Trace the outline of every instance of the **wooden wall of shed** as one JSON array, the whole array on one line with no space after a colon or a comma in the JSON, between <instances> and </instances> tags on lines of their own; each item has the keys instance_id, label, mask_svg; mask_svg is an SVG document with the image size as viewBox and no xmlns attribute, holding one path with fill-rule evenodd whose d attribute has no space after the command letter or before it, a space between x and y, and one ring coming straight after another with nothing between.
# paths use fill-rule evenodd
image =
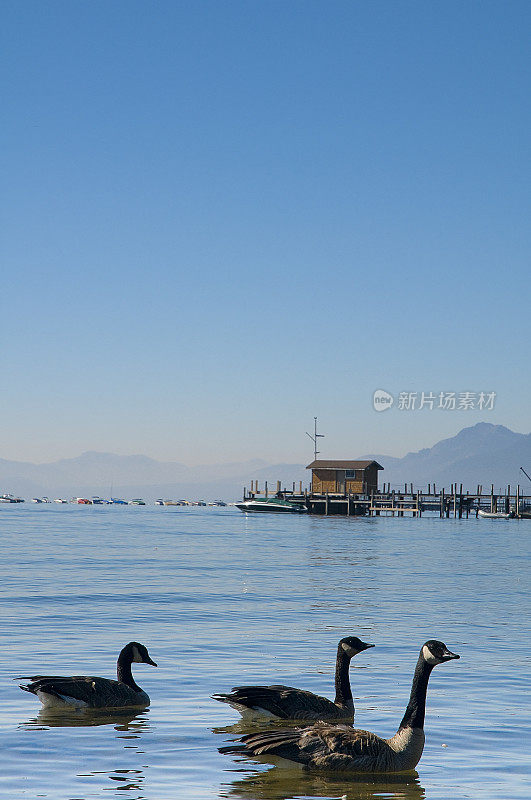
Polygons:
<instances>
[{"instance_id":1,"label":"wooden wall of shed","mask_svg":"<svg viewBox=\"0 0 531 800\"><path fill-rule=\"evenodd\" d=\"M378 488L378 470L375 465L372 465L365 470L365 479L367 487L367 491L369 492L373 490L376 491Z\"/></svg>"},{"instance_id":2,"label":"wooden wall of shed","mask_svg":"<svg viewBox=\"0 0 531 800\"><path fill-rule=\"evenodd\" d=\"M364 489L364 481L362 480L346 479L346 492L356 494L363 493Z\"/></svg>"},{"instance_id":3,"label":"wooden wall of shed","mask_svg":"<svg viewBox=\"0 0 531 800\"><path fill-rule=\"evenodd\" d=\"M359 494L366 492L377 491L378 485L378 471L374 465L363 470L356 470L356 479L346 479L345 484L345 489L346 493ZM315 469L312 472L312 478L311 491L315 493L334 493L339 491L337 479L335 470Z\"/></svg>"},{"instance_id":4,"label":"wooden wall of shed","mask_svg":"<svg viewBox=\"0 0 531 800\"><path fill-rule=\"evenodd\" d=\"M336 492L336 478L335 471L327 470L312 470L312 491L316 493Z\"/></svg>"}]
</instances>

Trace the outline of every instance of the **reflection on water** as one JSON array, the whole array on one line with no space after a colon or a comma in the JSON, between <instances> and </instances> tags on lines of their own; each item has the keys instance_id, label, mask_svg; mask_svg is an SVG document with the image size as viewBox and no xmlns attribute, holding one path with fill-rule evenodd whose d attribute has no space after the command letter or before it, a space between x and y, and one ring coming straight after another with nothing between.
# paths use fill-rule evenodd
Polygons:
<instances>
[{"instance_id":1,"label":"reflection on water","mask_svg":"<svg viewBox=\"0 0 531 800\"><path fill-rule=\"evenodd\" d=\"M116 770L114 774L109 774L109 779L118 783L120 785L113 787L116 789L130 792L134 790L141 791L145 780L145 774L140 770Z\"/></svg>"},{"instance_id":2,"label":"reflection on water","mask_svg":"<svg viewBox=\"0 0 531 800\"><path fill-rule=\"evenodd\" d=\"M20 731L34 731L39 733L40 748L58 767L61 762L71 763L72 777L80 784L75 797L85 800L92 796L96 787L113 792L126 793L127 800L143 800L146 796L146 766L143 762L145 757L145 734L153 731L146 710L120 709L91 709L59 708L47 709L42 708L36 716L17 726ZM111 730L97 735L103 737L97 746L97 758L88 755L94 747L92 729L105 726ZM48 739L52 729L60 729L54 734L55 741ZM54 794L43 794L42 796L53 798ZM67 732L72 728L77 728L76 732Z\"/></svg>"},{"instance_id":3,"label":"reflection on water","mask_svg":"<svg viewBox=\"0 0 531 800\"><path fill-rule=\"evenodd\" d=\"M40 709L37 716L18 726L23 729L42 729L60 727L89 727L107 725L114 725L116 732L125 732L138 735L149 730L149 724L144 712L135 713L130 709ZM126 738L136 738L130 735Z\"/></svg>"},{"instance_id":4,"label":"reflection on water","mask_svg":"<svg viewBox=\"0 0 531 800\"><path fill-rule=\"evenodd\" d=\"M93 728L99 726L113 726L115 733L114 738L117 742L122 741L123 750L114 751L113 759L119 759L122 763L121 767L116 766L109 770L97 769L77 771L76 776L82 783L90 787L96 784L111 791L127 792L127 800L142 800L145 796L145 768L138 766L126 768L124 763L130 758L126 751L136 754L135 761L143 751L140 747L143 735L152 729L145 710L135 712L131 709L56 709L41 709L35 717L19 725L19 729L26 730L45 731L51 728ZM79 744L65 740L64 747L72 749L72 753L78 752ZM102 784L102 779L110 781L109 785ZM85 767L91 762L87 761Z\"/></svg>"},{"instance_id":5,"label":"reflection on water","mask_svg":"<svg viewBox=\"0 0 531 800\"><path fill-rule=\"evenodd\" d=\"M144 797L145 785L145 775L142 769L116 769L111 772L97 771L86 774L81 774L77 777L83 778L87 778L99 776L104 776L115 783L110 787L104 787L114 790L132 792L135 794L130 795L131 800L140 800Z\"/></svg>"},{"instance_id":6,"label":"reflection on water","mask_svg":"<svg viewBox=\"0 0 531 800\"><path fill-rule=\"evenodd\" d=\"M389 798L396 800L423 800L425 793L419 782L417 771L406 775L370 776L352 774L347 779L311 773L299 768L273 767L264 772L255 772L221 786L220 797L227 797L236 800L288 800L288 798L308 798L317 797L321 800L334 800L345 797L349 800L385 800Z\"/></svg>"}]
</instances>

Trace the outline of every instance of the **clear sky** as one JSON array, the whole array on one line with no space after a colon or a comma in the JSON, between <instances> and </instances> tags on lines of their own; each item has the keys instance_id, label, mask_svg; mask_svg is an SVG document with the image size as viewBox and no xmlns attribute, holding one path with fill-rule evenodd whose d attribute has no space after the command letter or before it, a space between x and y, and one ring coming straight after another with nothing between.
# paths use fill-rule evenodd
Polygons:
<instances>
[{"instance_id":1,"label":"clear sky","mask_svg":"<svg viewBox=\"0 0 531 800\"><path fill-rule=\"evenodd\" d=\"M530 57L531 2L324 1L146 0L5 0L2 18L2 236L0 457L45 462L92 449L194 464L261 458L271 461L311 461L312 443L305 435L317 414L323 434L321 457L352 458L367 453L405 454L482 420L499 423L526 434L530 429ZM398 409L398 395L402 392L497 392L494 410ZM396 405L382 414L372 410L375 389L392 392Z\"/></svg>"}]
</instances>

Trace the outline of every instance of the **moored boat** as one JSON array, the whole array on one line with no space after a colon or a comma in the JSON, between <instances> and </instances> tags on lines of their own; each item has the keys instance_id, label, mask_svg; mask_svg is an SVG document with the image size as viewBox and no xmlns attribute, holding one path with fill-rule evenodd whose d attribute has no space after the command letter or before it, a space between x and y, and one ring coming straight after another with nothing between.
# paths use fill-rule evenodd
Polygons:
<instances>
[{"instance_id":1,"label":"moored boat","mask_svg":"<svg viewBox=\"0 0 531 800\"><path fill-rule=\"evenodd\" d=\"M25 503L24 499L17 497L16 497L11 494L4 494L0 496L0 502L5 503Z\"/></svg>"},{"instance_id":2,"label":"moored boat","mask_svg":"<svg viewBox=\"0 0 531 800\"><path fill-rule=\"evenodd\" d=\"M237 508L245 512L276 513L303 513L308 510L301 503L291 502L282 498L272 497L270 498L253 498L235 504Z\"/></svg>"},{"instance_id":3,"label":"moored boat","mask_svg":"<svg viewBox=\"0 0 531 800\"><path fill-rule=\"evenodd\" d=\"M480 509L478 511L478 517L484 518L499 519L509 519L515 517L514 512L504 513L506 512L491 512Z\"/></svg>"}]
</instances>

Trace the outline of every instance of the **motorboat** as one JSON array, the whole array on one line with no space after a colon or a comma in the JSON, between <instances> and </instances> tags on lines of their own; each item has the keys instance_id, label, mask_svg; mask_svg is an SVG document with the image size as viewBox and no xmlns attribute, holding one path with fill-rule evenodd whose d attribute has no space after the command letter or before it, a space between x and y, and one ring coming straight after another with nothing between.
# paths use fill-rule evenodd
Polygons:
<instances>
[{"instance_id":1,"label":"motorboat","mask_svg":"<svg viewBox=\"0 0 531 800\"><path fill-rule=\"evenodd\" d=\"M41 503L43 502L41 498L40 498L35 497L31 499L31 502L36 503Z\"/></svg>"},{"instance_id":2,"label":"motorboat","mask_svg":"<svg viewBox=\"0 0 531 800\"><path fill-rule=\"evenodd\" d=\"M146 504L144 500L140 498L135 498L131 500L128 503L132 505L145 506Z\"/></svg>"},{"instance_id":3,"label":"motorboat","mask_svg":"<svg viewBox=\"0 0 531 800\"><path fill-rule=\"evenodd\" d=\"M159 506L163 506L165 505L165 501L162 499L157 499L154 504Z\"/></svg>"},{"instance_id":4,"label":"motorboat","mask_svg":"<svg viewBox=\"0 0 531 800\"><path fill-rule=\"evenodd\" d=\"M23 498L16 497L11 494L4 494L0 496L0 502L5 503L21 503L25 502Z\"/></svg>"},{"instance_id":5,"label":"motorboat","mask_svg":"<svg viewBox=\"0 0 531 800\"><path fill-rule=\"evenodd\" d=\"M300 503L289 501L281 498L273 497L268 498L252 498L235 504L237 508L245 512L278 513L303 513L307 511L306 507Z\"/></svg>"},{"instance_id":6,"label":"motorboat","mask_svg":"<svg viewBox=\"0 0 531 800\"><path fill-rule=\"evenodd\" d=\"M128 505L128 503L126 500L118 498L112 498L111 496L110 502L111 504L118 505Z\"/></svg>"},{"instance_id":7,"label":"motorboat","mask_svg":"<svg viewBox=\"0 0 531 800\"><path fill-rule=\"evenodd\" d=\"M514 518L515 515L514 512L504 513L506 512L500 512L486 511L478 508L477 516L482 518L499 519L507 519Z\"/></svg>"},{"instance_id":8,"label":"motorboat","mask_svg":"<svg viewBox=\"0 0 531 800\"><path fill-rule=\"evenodd\" d=\"M62 498L58 498L54 499L54 502L58 504L67 504L68 502L66 499Z\"/></svg>"}]
</instances>

